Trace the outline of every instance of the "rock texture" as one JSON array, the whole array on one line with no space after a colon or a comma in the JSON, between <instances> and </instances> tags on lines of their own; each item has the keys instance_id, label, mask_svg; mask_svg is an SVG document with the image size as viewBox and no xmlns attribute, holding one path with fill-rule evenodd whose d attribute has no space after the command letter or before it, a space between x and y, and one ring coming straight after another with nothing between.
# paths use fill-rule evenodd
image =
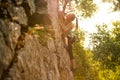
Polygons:
<instances>
[{"instance_id":1,"label":"rock texture","mask_svg":"<svg viewBox=\"0 0 120 80\"><path fill-rule=\"evenodd\" d=\"M61 32L58 24L57 17L57 0L4 0L0 0L0 48L0 80L74 80L72 70L71 72L70 65L70 61L69 56L64 46L61 36ZM28 33L30 24L29 24L34 16L32 15L39 12L40 12L41 17L43 15L45 16L39 18L41 21L46 19L43 18L47 18L51 20L48 24L44 22L42 25L53 26L51 27L50 27L55 33L48 32L48 34L45 33L46 37L46 42L44 46L40 41L40 39L45 39L36 34ZM43 4L42 7L40 5L41 10L38 11L38 7L36 3L34 3L38 1L40 1L39 4ZM32 23L35 24L35 23L36 22ZM36 23L39 24L39 23L40 22Z\"/></svg>"}]
</instances>

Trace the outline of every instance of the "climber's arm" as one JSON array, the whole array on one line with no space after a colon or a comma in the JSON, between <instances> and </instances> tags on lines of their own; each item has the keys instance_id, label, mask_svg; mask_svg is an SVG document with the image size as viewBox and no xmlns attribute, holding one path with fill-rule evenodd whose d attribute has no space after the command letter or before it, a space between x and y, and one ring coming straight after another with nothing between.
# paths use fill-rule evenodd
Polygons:
<instances>
[{"instance_id":1,"label":"climber's arm","mask_svg":"<svg viewBox=\"0 0 120 80\"><path fill-rule=\"evenodd\" d=\"M70 24L66 25L66 28L63 28L63 32L65 33L69 33L72 29L73 28L72 23L68 23Z\"/></svg>"},{"instance_id":2,"label":"climber's arm","mask_svg":"<svg viewBox=\"0 0 120 80\"><path fill-rule=\"evenodd\" d=\"M63 5L63 11L64 13L68 2L68 0L65 0L65 3Z\"/></svg>"}]
</instances>

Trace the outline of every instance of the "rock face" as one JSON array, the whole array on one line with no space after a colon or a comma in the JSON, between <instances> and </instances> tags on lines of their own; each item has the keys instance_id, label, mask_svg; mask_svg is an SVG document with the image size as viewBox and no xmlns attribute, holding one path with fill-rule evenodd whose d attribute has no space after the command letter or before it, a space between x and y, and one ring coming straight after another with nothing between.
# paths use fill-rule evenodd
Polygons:
<instances>
[{"instance_id":1,"label":"rock face","mask_svg":"<svg viewBox=\"0 0 120 80\"><path fill-rule=\"evenodd\" d=\"M0 43L0 80L74 80L72 72L70 68L70 61L69 56L65 48L61 37L61 33L57 20L57 0L0 0ZM45 38L41 37L37 34L28 33L30 29L28 29L33 18L35 13L39 13L42 18L38 17L39 20L44 21L47 17L48 23L42 22L42 26L47 25L51 26L53 32L54 30L54 35L49 32L48 34L44 33L47 38L45 40L45 45L42 44L40 40ZM37 1L39 1L39 4L44 4L41 6L37 6L38 3L36 4ZM31 25L38 24L39 24L39 22L35 22ZM41 9L38 8L40 7Z\"/></svg>"}]
</instances>

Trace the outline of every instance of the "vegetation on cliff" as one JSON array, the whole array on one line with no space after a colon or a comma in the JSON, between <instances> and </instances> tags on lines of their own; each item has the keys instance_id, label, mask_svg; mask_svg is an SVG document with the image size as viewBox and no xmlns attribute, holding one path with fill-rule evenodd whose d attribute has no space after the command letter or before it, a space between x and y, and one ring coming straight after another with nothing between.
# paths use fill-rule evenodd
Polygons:
<instances>
[{"instance_id":1,"label":"vegetation on cliff","mask_svg":"<svg viewBox=\"0 0 120 80\"><path fill-rule=\"evenodd\" d=\"M69 55L63 40L62 37L62 33L58 17L58 13L62 6L64 12L67 13L71 12L76 14L76 16L78 19L78 26L80 21L91 18L97 12L98 8L97 4L93 1L99 1L97 0L0 0L0 56L0 80L119 80L120 78L120 49L119 51L120 45L120 21L112 21L111 25L103 23L96 25L97 31L93 33L89 34L90 38L90 44L92 47L85 48L84 42L88 33L81 29L80 27L74 32L76 39L75 44L74 42L73 47L72 51L76 61L77 66L76 71L73 73L71 69L70 55ZM120 0L99 0L103 3L108 3L112 4L111 12L120 12Z\"/></svg>"}]
</instances>

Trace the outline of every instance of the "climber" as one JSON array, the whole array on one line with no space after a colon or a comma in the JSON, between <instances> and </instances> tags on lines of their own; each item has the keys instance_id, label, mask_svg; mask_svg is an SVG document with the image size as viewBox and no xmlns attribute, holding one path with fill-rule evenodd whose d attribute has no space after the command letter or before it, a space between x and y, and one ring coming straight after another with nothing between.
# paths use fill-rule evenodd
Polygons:
<instances>
[{"instance_id":1,"label":"climber","mask_svg":"<svg viewBox=\"0 0 120 80\"><path fill-rule=\"evenodd\" d=\"M70 57L71 63L71 68L73 72L75 71L76 67L75 61L72 51L72 45L75 41L75 37L72 32L73 26L72 22L75 18L75 14L71 13L67 14L64 16L64 13L60 12L59 11L59 16L60 22L61 26L60 24L62 31L62 35L63 41L65 45L65 47L66 47ZM77 30L77 25L76 28ZM77 22L77 19L76 20Z\"/></svg>"},{"instance_id":2,"label":"climber","mask_svg":"<svg viewBox=\"0 0 120 80\"><path fill-rule=\"evenodd\" d=\"M57 21L59 21L62 32L62 37L64 44L64 46L67 50L69 54L71 62L71 70L74 72L76 68L76 65L74 57L72 51L72 45L75 41L76 40L75 36L73 32L74 27L73 26L72 21L76 18L76 27L74 31L77 30L78 26L78 21L76 17L75 14L71 13L68 14L68 12L66 13L67 10L66 9L68 4L72 4L70 2L70 0L64 0L63 4L64 5L59 8L60 10L58 12L58 16L59 20Z\"/></svg>"}]
</instances>

